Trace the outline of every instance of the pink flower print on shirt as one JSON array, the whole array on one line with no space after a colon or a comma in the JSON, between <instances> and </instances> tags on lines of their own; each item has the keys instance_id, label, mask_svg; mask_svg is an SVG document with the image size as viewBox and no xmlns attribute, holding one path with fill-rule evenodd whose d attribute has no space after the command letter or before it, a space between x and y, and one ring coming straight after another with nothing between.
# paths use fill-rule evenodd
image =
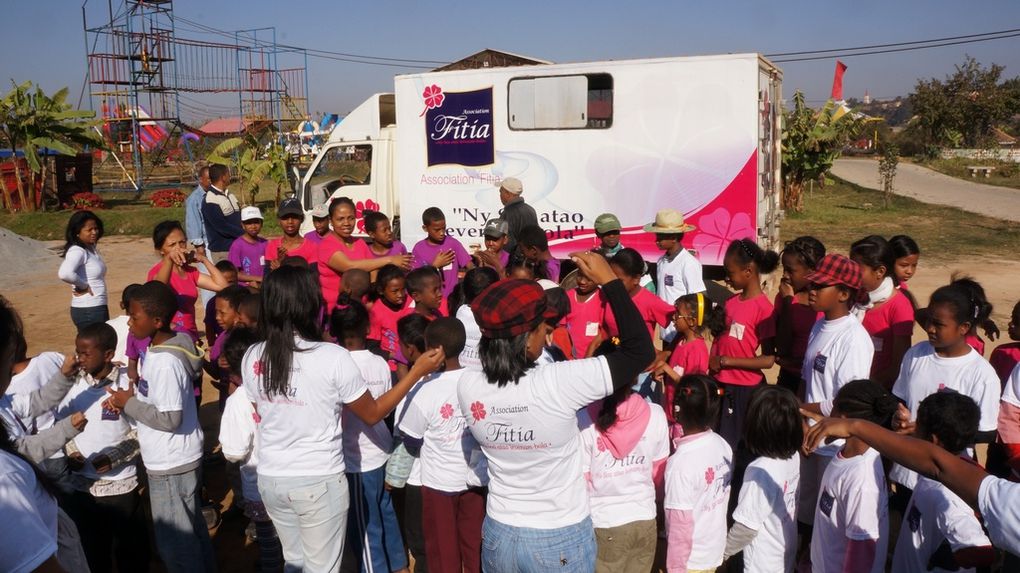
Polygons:
<instances>
[{"instance_id":1,"label":"pink flower print on shirt","mask_svg":"<svg viewBox=\"0 0 1020 573\"><path fill-rule=\"evenodd\" d=\"M471 404L470 408L473 418L475 422L482 420L486 417L486 412L484 404L479 401L477 401Z\"/></svg>"},{"instance_id":2,"label":"pink flower print on shirt","mask_svg":"<svg viewBox=\"0 0 1020 573\"><path fill-rule=\"evenodd\" d=\"M714 480L715 476L715 471L713 467L708 467L705 472L705 480L707 485L711 485Z\"/></svg>"},{"instance_id":3,"label":"pink flower print on shirt","mask_svg":"<svg viewBox=\"0 0 1020 573\"><path fill-rule=\"evenodd\" d=\"M606 451L606 447L604 441L602 437L598 437L596 440L596 446L599 452L603 452Z\"/></svg>"},{"instance_id":4,"label":"pink flower print on shirt","mask_svg":"<svg viewBox=\"0 0 1020 573\"><path fill-rule=\"evenodd\" d=\"M425 88L422 95L426 107L421 113L419 117L424 116L427 110L441 107L445 97L440 87L434 84L426 87Z\"/></svg>"},{"instance_id":5,"label":"pink flower print on shirt","mask_svg":"<svg viewBox=\"0 0 1020 573\"><path fill-rule=\"evenodd\" d=\"M440 409L440 414L443 419L447 420L452 417L453 413L453 406L449 403L445 403Z\"/></svg>"},{"instance_id":6,"label":"pink flower print on shirt","mask_svg":"<svg viewBox=\"0 0 1020 573\"><path fill-rule=\"evenodd\" d=\"M701 257L722 259L729 244L736 239L755 238L756 231L747 213L737 213L734 217L726 208L720 207L711 213L700 217L698 224L700 230L693 240L693 246Z\"/></svg>"},{"instance_id":7,"label":"pink flower print on shirt","mask_svg":"<svg viewBox=\"0 0 1020 573\"><path fill-rule=\"evenodd\" d=\"M262 361L258 360L253 363L253 371L256 376L261 376L264 371Z\"/></svg>"}]
</instances>

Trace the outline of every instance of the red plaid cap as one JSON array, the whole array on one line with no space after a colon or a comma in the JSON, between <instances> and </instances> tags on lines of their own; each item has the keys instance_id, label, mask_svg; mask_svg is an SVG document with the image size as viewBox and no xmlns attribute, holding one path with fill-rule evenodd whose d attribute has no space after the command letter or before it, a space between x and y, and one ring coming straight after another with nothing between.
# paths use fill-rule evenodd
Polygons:
<instances>
[{"instance_id":1,"label":"red plaid cap","mask_svg":"<svg viewBox=\"0 0 1020 573\"><path fill-rule=\"evenodd\" d=\"M861 283L861 271L858 263L843 255L829 253L821 259L813 272L809 273L806 280L821 286L829 286L841 284L853 289L860 289Z\"/></svg>"},{"instance_id":2,"label":"red plaid cap","mask_svg":"<svg viewBox=\"0 0 1020 573\"><path fill-rule=\"evenodd\" d=\"M471 305L477 323L483 335L490 338L510 338L530 331L542 320L556 316L555 309L548 308L542 287L533 281L520 279L499 281L489 286L478 295Z\"/></svg>"}]
</instances>

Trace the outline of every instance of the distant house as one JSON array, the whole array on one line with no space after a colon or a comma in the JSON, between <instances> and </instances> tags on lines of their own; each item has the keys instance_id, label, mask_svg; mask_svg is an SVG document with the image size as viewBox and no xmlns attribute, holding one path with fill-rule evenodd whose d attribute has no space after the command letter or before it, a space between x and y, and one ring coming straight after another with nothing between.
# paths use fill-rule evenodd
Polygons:
<instances>
[{"instance_id":1,"label":"distant house","mask_svg":"<svg viewBox=\"0 0 1020 573\"><path fill-rule=\"evenodd\" d=\"M433 71L444 71L489 68L553 64L549 61L492 49L485 49L459 60L434 69Z\"/></svg>"}]
</instances>

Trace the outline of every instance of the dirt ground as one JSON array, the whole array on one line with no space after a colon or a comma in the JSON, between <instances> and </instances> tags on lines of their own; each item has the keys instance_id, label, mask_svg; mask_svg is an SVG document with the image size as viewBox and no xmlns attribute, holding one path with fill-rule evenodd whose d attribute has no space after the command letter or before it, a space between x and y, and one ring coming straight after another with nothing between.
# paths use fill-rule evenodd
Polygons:
<instances>
[{"instance_id":1,"label":"dirt ground","mask_svg":"<svg viewBox=\"0 0 1020 573\"><path fill-rule=\"evenodd\" d=\"M55 254L51 260L41 259L31 272L20 273L13 289L0 293L11 301L24 320L30 355L45 351L67 352L73 350L74 328L69 315L70 288L57 279L56 273L60 260ZM919 270L909 288L923 306L934 289L948 282L950 275L957 271L969 274L982 284L995 308L993 318L1004 333L1013 306L1020 297L1017 279L1020 275L1020 261L978 259L963 261L950 265L922 260ZM115 236L102 239L101 252L108 266L107 282L112 317L121 314L118 304L121 291L127 284L143 281L148 270L158 259L147 239L134 237ZM227 512L222 524L213 535L221 571L252 571L256 558L256 548L245 541L243 530L247 520L236 512ZM215 446L219 423L215 401L216 391L206 382L201 417L209 452ZM207 466L209 495L226 511L232 499L223 476L223 465ZM915 342L924 339L920 329L915 329ZM987 353L1000 343L1002 339L988 344ZM49 242L48 247L60 247L59 242ZM204 309L198 308L200 325Z\"/></svg>"}]
</instances>

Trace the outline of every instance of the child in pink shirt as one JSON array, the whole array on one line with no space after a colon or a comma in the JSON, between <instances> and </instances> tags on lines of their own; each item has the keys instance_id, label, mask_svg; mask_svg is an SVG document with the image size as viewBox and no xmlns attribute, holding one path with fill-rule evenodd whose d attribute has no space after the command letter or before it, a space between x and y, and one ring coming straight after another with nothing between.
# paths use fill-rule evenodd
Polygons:
<instances>
[{"instance_id":1,"label":"child in pink shirt","mask_svg":"<svg viewBox=\"0 0 1020 573\"><path fill-rule=\"evenodd\" d=\"M570 336L572 347L572 353L571 358L576 359L591 356L593 349L590 344L598 337L600 325L604 322L604 302L597 284L588 277L579 269L576 280L576 288L568 292L571 309L565 320L566 326Z\"/></svg>"},{"instance_id":2,"label":"child in pink shirt","mask_svg":"<svg viewBox=\"0 0 1020 573\"><path fill-rule=\"evenodd\" d=\"M671 435L675 437L682 435L674 418L672 405L674 401L676 385L683 376L698 374L703 375L708 373L709 359L709 349L704 337L704 331L707 326L717 336L724 319L721 308L715 305L702 293L683 295L676 300L673 323L677 334L675 338L676 344L667 363L659 366L654 374L662 384L663 407L671 427Z\"/></svg>"},{"instance_id":3,"label":"child in pink shirt","mask_svg":"<svg viewBox=\"0 0 1020 573\"><path fill-rule=\"evenodd\" d=\"M385 265L378 273L374 287L376 300L369 310L370 320L370 328L367 338L378 342L381 350L387 354L390 361L391 370L395 370L394 358L397 354L399 347L399 337L397 333L397 323L400 318L414 312L410 297L406 295L404 271L395 265Z\"/></svg>"},{"instance_id":4,"label":"child in pink shirt","mask_svg":"<svg viewBox=\"0 0 1020 573\"><path fill-rule=\"evenodd\" d=\"M914 321L914 309L909 299L897 288L893 274L895 255L889 243L879 236L869 236L854 243L850 250L850 258L861 266L861 288L866 294L866 298L862 297L853 311L872 338L875 351L871 373L872 380L881 384L887 389L891 388L898 374L903 357L910 347Z\"/></svg>"},{"instance_id":5,"label":"child in pink shirt","mask_svg":"<svg viewBox=\"0 0 1020 573\"><path fill-rule=\"evenodd\" d=\"M610 261L610 265L617 277L621 279L643 319L651 337L655 339L655 326L666 327L670 321L675 308L641 286L640 281L645 272L645 263L641 256L634 248L623 248ZM619 330L613 312L606 306L603 322L605 333L609 338L618 336Z\"/></svg>"},{"instance_id":6,"label":"child in pink shirt","mask_svg":"<svg viewBox=\"0 0 1020 573\"><path fill-rule=\"evenodd\" d=\"M771 368L775 362L774 351L775 327L772 304L762 290L761 275L770 273L778 266L779 256L777 252L764 250L750 239L740 239L730 243L724 258L724 267L729 285L740 293L725 301L725 330L714 340L710 354L709 372L714 374L724 391L724 405L718 428L719 433L735 448L741 439L747 404L755 387L764 383L763 369ZM757 355L759 347L763 354Z\"/></svg>"},{"instance_id":7,"label":"child in pink shirt","mask_svg":"<svg viewBox=\"0 0 1020 573\"><path fill-rule=\"evenodd\" d=\"M810 307L808 299L809 282L806 278L825 254L825 247L821 242L811 236L803 236L786 243L781 255L783 277L774 301L775 343L776 362L780 367L777 384L790 390L796 394L801 383L801 369L811 330L820 315Z\"/></svg>"}]
</instances>

